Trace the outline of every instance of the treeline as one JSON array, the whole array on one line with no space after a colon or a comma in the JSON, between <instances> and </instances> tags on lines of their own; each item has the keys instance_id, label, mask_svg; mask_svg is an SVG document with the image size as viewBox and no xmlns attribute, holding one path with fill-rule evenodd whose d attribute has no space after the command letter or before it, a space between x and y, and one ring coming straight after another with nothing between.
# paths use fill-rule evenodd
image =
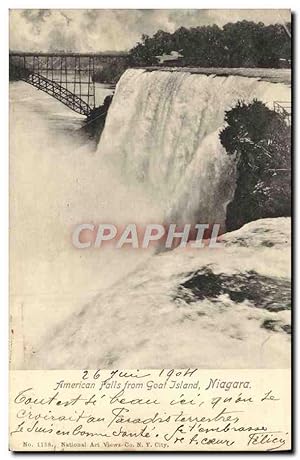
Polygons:
<instances>
[{"instance_id":1,"label":"treeline","mask_svg":"<svg viewBox=\"0 0 300 460\"><path fill-rule=\"evenodd\" d=\"M107 63L102 65L101 67L96 70L93 76L93 80L96 82L115 84L119 79L124 72L130 67L129 64L122 59L122 60L115 59L114 62Z\"/></svg>"},{"instance_id":2,"label":"treeline","mask_svg":"<svg viewBox=\"0 0 300 460\"><path fill-rule=\"evenodd\" d=\"M257 23L245 20L234 23L228 23L221 28L216 25L190 28L181 27L172 33L160 30L151 37L143 34L141 41L130 50L131 65L153 65L159 62L157 56L168 54L172 51L178 51L183 57L178 61L181 66L221 67L289 67L291 58L291 22L284 26L280 24L266 25L261 22Z\"/></svg>"}]
</instances>

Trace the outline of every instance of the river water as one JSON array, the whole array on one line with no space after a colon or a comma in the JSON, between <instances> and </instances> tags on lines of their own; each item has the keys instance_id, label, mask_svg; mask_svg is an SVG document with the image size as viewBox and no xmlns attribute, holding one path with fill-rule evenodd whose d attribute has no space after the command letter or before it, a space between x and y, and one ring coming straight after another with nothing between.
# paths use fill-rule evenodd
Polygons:
<instances>
[{"instance_id":1,"label":"river water","mask_svg":"<svg viewBox=\"0 0 300 460\"><path fill-rule=\"evenodd\" d=\"M99 222L108 212L111 217L120 213L117 200L113 210L107 200L107 188L113 184L112 176L99 161L93 149L86 143L79 142L75 131L82 126L84 117L78 115L50 96L23 82L10 83L10 172L11 194L10 219L17 224L10 230L11 246L11 311L15 313L14 332L22 340L14 342L16 367L27 366L42 340L73 312L92 299L97 293L131 270L145 258L146 254L126 251L126 257L121 257L115 252L96 251L78 252L71 245L71 234L74 226L87 221ZM112 93L112 89L104 85L97 84L98 103L102 102L107 95Z\"/></svg>"}]
</instances>

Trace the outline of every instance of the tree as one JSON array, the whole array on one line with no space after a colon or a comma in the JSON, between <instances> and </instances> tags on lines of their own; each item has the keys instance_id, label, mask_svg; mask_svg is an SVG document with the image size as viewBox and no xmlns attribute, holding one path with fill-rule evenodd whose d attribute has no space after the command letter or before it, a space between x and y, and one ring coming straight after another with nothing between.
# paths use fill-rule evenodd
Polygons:
<instances>
[{"instance_id":1,"label":"tree","mask_svg":"<svg viewBox=\"0 0 300 460\"><path fill-rule=\"evenodd\" d=\"M240 101L233 109L226 112L225 117L226 127L220 132L220 140L229 155L234 155L236 160L237 174L237 180L235 194L232 202L228 205L227 212L226 227L228 231L238 228L247 222L261 218L269 217L290 216L291 212L291 130L283 116L267 107L262 101L255 100L250 105Z\"/></svg>"},{"instance_id":2,"label":"tree","mask_svg":"<svg viewBox=\"0 0 300 460\"><path fill-rule=\"evenodd\" d=\"M130 50L132 65L148 65L157 64L157 56L168 54L172 51L179 51L184 57L178 64L183 66L190 65L213 67L274 67L289 66L291 55L291 41L289 32L291 28L290 23L285 26L278 24L266 26L261 22L257 23L245 20L234 23L229 23L220 28L216 25L195 27L191 28L180 27L173 34L160 30L151 37L143 35L140 43Z\"/></svg>"}]
</instances>

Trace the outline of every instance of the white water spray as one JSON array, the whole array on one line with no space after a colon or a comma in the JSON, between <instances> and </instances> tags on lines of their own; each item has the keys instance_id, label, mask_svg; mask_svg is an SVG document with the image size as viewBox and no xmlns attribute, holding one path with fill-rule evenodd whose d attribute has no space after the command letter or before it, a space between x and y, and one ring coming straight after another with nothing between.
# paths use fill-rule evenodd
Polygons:
<instances>
[{"instance_id":1,"label":"white water spray","mask_svg":"<svg viewBox=\"0 0 300 460\"><path fill-rule=\"evenodd\" d=\"M258 79L237 76L221 77L192 74L188 72L147 71L142 69L131 69L124 74L119 82L109 111L97 154L102 155L110 155L114 164L119 167L125 182L140 184L153 201L161 204L163 218L179 224L189 222L224 223L226 215L226 206L233 196L235 184L235 172L234 161L226 153L219 140L219 132L224 123L225 111L234 106L238 100L250 101L257 98L272 106L274 100L284 100L289 98L289 88L285 85L259 81Z\"/></svg>"}]
</instances>

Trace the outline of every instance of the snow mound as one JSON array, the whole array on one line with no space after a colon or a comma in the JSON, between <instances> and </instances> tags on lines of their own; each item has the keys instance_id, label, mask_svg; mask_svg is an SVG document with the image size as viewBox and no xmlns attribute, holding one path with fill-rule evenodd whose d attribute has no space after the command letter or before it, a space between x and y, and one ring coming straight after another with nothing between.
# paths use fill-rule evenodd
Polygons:
<instances>
[{"instance_id":1,"label":"snow mound","mask_svg":"<svg viewBox=\"0 0 300 460\"><path fill-rule=\"evenodd\" d=\"M291 219L286 217L282 217L280 218L272 218L260 219L246 224L241 228L235 231L226 234L222 236L222 240L224 241L226 246L230 246L235 245L247 247L256 247L260 246L271 247L287 247L291 245Z\"/></svg>"},{"instance_id":2,"label":"snow mound","mask_svg":"<svg viewBox=\"0 0 300 460\"><path fill-rule=\"evenodd\" d=\"M104 368L282 368L290 366L290 249L287 245L289 229L289 219L265 219L248 224L238 231L223 236L228 246L216 249L180 249L151 256L130 274L99 294L95 299L83 307L56 330L52 330L31 363L33 368L59 369ZM193 278L193 283L186 283Z\"/></svg>"}]
</instances>

